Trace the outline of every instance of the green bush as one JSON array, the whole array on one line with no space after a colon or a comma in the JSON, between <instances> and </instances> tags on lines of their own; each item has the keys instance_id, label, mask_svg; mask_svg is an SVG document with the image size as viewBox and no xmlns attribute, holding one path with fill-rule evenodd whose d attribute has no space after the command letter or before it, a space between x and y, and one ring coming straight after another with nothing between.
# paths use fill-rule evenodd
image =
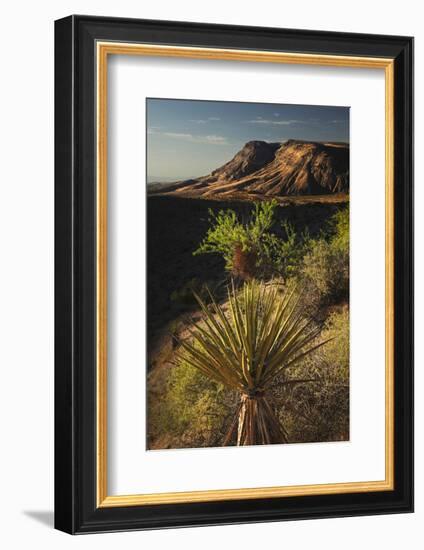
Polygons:
<instances>
[{"instance_id":1,"label":"green bush","mask_svg":"<svg viewBox=\"0 0 424 550\"><path fill-rule=\"evenodd\" d=\"M228 426L228 421L234 413L236 405L235 396L222 385L211 380L195 368L184 362L180 362L169 370L165 390L160 400L154 399L149 399L149 439L154 445L154 441L161 437L161 447L179 448L188 447L207 447L220 445Z\"/></svg>"},{"instance_id":2,"label":"green bush","mask_svg":"<svg viewBox=\"0 0 424 550\"><path fill-rule=\"evenodd\" d=\"M332 338L323 349L319 352L318 356L322 358L326 366L330 369L329 372L334 380L344 381L348 381L349 377L349 347L350 343L349 320L349 311L347 307L343 307L340 312L332 312L326 322L322 337L326 339Z\"/></svg>"},{"instance_id":3,"label":"green bush","mask_svg":"<svg viewBox=\"0 0 424 550\"><path fill-rule=\"evenodd\" d=\"M305 252L308 248L310 240L309 234L307 230L299 236L292 224L286 221L281 224L283 234L283 238L276 239L271 254L273 275L278 275L285 279L293 276L297 274Z\"/></svg>"},{"instance_id":4,"label":"green bush","mask_svg":"<svg viewBox=\"0 0 424 550\"><path fill-rule=\"evenodd\" d=\"M234 253L236 248L240 248L243 252L253 252L257 254L258 262L264 261L268 253L270 232L273 223L274 211L277 204L275 200L268 202L255 203L251 218L247 223L240 222L235 212L229 209L225 210L220 210L217 215L211 210L209 210L211 226L208 231L206 236L194 254L215 253L221 254L225 261L226 270L230 271L233 269Z\"/></svg>"},{"instance_id":5,"label":"green bush","mask_svg":"<svg viewBox=\"0 0 424 550\"><path fill-rule=\"evenodd\" d=\"M343 252L349 252L349 233L350 229L349 214L349 208L345 208L338 211L332 218L330 224L330 230L333 234L332 233L331 243L334 248L339 250Z\"/></svg>"},{"instance_id":6,"label":"green bush","mask_svg":"<svg viewBox=\"0 0 424 550\"><path fill-rule=\"evenodd\" d=\"M348 308L344 307L338 312L333 312L328 319L321 335L322 339L334 338L319 350L315 354L298 367L291 374L297 378L315 379L314 383L287 385L281 384L276 389L276 398L280 405L280 417L288 432L290 442L311 442L349 440L349 313Z\"/></svg>"},{"instance_id":7,"label":"green bush","mask_svg":"<svg viewBox=\"0 0 424 550\"><path fill-rule=\"evenodd\" d=\"M283 221L279 237L274 229L275 223L274 214L278 204L276 200L266 202L255 202L250 220L244 223L239 220L236 213L232 210L222 210L216 215L210 210L210 219L211 225L206 236L198 248L193 254L218 253L224 258L226 270L241 278L262 277L269 277L277 274L285 278L294 273L303 254L304 243L307 238L307 234L299 236L291 224Z\"/></svg>"},{"instance_id":8,"label":"green bush","mask_svg":"<svg viewBox=\"0 0 424 550\"><path fill-rule=\"evenodd\" d=\"M330 221L329 228L327 234L323 234L317 239L310 239L307 245L306 253L296 275L308 290L305 300L317 305L322 306L347 302L349 298L349 212L347 208L339 211Z\"/></svg>"},{"instance_id":9,"label":"green bush","mask_svg":"<svg viewBox=\"0 0 424 550\"><path fill-rule=\"evenodd\" d=\"M349 254L334 249L334 247L323 239L314 242L311 246L310 250L304 258L301 270L301 275L307 285L309 297L314 298L321 304L339 303L340 301L348 299L349 285Z\"/></svg>"}]
</instances>

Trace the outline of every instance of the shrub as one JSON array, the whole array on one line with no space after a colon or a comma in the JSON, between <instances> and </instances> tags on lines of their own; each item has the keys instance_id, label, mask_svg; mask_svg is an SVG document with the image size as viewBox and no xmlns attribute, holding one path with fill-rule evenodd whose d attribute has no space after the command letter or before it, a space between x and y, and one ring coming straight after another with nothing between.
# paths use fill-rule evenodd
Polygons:
<instances>
[{"instance_id":1,"label":"shrub","mask_svg":"<svg viewBox=\"0 0 424 550\"><path fill-rule=\"evenodd\" d=\"M274 211L277 204L276 201L255 203L251 218L247 223L241 223L233 210L222 210L216 215L209 209L211 225L206 236L194 254L213 253L218 253L222 255L225 261L225 266L228 271L241 271L237 275L246 270L238 268L241 263L241 256L244 254L254 258L253 266L248 265L250 269L255 268L257 264L263 263L267 254L267 242L273 222ZM253 275L254 273L245 273L245 275Z\"/></svg>"},{"instance_id":2,"label":"shrub","mask_svg":"<svg viewBox=\"0 0 424 550\"><path fill-rule=\"evenodd\" d=\"M340 311L333 311L326 322L322 337L331 339L318 355L324 360L327 367L329 367L331 376L336 380L347 382L349 378L349 355L350 343L349 320L349 312L348 307L344 306Z\"/></svg>"},{"instance_id":3,"label":"shrub","mask_svg":"<svg viewBox=\"0 0 424 550\"><path fill-rule=\"evenodd\" d=\"M304 258L301 273L310 298L315 298L321 305L325 305L342 301L348 299L349 287L349 258L348 254L334 249L334 247L323 239L315 241L311 246L310 250Z\"/></svg>"},{"instance_id":4,"label":"shrub","mask_svg":"<svg viewBox=\"0 0 424 550\"><path fill-rule=\"evenodd\" d=\"M324 306L348 301L349 297L349 212L347 208L339 211L331 220L329 226L329 235L321 235L319 239L309 240L307 247L307 251L299 268L297 276L308 290L304 300L320 306Z\"/></svg>"},{"instance_id":5,"label":"shrub","mask_svg":"<svg viewBox=\"0 0 424 550\"><path fill-rule=\"evenodd\" d=\"M330 224L330 228L332 229L332 233L331 243L335 249L338 249L344 252L349 252L349 232L350 228L349 217L349 208L345 208L338 211L332 218Z\"/></svg>"},{"instance_id":6,"label":"shrub","mask_svg":"<svg viewBox=\"0 0 424 550\"><path fill-rule=\"evenodd\" d=\"M149 399L149 438L151 443L160 438L162 447L180 448L185 447L207 447L219 445L227 429L228 420L234 412L236 406L234 394L226 389L223 385L211 380L185 361L181 361L178 365L173 366L168 373L165 390L159 399Z\"/></svg>"},{"instance_id":7,"label":"shrub","mask_svg":"<svg viewBox=\"0 0 424 550\"><path fill-rule=\"evenodd\" d=\"M286 221L281 223L282 234L282 238L276 239L272 244L272 249L270 256L272 259L272 274L276 274L284 279L289 278L297 274L305 252L308 248L310 240L308 229L300 235L296 232L292 224Z\"/></svg>"},{"instance_id":8,"label":"shrub","mask_svg":"<svg viewBox=\"0 0 424 550\"><path fill-rule=\"evenodd\" d=\"M325 324L321 337L325 339L332 338L328 343L294 370L291 375L301 379L315 379L315 383L276 386L275 399L280 405L280 418L285 424L291 442L311 442L349 440L349 315L348 308L344 307L338 312L333 312Z\"/></svg>"}]
</instances>

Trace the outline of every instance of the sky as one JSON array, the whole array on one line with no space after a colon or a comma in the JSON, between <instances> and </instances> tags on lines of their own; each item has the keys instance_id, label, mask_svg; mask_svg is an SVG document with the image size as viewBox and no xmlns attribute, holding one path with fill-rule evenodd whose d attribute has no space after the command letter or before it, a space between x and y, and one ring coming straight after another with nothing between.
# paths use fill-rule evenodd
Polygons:
<instances>
[{"instance_id":1,"label":"sky","mask_svg":"<svg viewBox=\"0 0 424 550\"><path fill-rule=\"evenodd\" d=\"M316 141L338 141L349 142L349 107L339 107L211 101L156 99L148 98L146 102L147 126L147 172L148 182L157 181L177 180L205 175L227 162L249 141L260 140L271 142L283 142L289 139L296 139Z\"/></svg>"}]
</instances>

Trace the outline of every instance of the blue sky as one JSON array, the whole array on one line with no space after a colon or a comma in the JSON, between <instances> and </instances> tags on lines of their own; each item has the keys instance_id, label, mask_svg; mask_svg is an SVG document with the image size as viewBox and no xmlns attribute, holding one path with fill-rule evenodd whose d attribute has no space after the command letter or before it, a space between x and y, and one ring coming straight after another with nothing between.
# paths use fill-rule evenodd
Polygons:
<instances>
[{"instance_id":1,"label":"blue sky","mask_svg":"<svg viewBox=\"0 0 424 550\"><path fill-rule=\"evenodd\" d=\"M148 181L164 179L179 179L204 175L228 161L247 141L258 140L273 142L283 142L290 138L315 141L349 141L349 108L338 107L205 101L156 99L147 99L147 169Z\"/></svg>"}]
</instances>

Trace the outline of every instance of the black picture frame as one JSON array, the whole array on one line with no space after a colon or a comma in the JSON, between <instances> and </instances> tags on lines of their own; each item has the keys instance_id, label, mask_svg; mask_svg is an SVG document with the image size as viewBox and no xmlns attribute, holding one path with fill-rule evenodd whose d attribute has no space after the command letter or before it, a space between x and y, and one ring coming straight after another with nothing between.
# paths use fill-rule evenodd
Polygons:
<instances>
[{"instance_id":1,"label":"black picture frame","mask_svg":"<svg viewBox=\"0 0 424 550\"><path fill-rule=\"evenodd\" d=\"M409 37L358 34L142 20L72 15L55 22L55 527L71 534L177 527L409 512L413 511L413 39ZM95 44L98 40L210 47L349 56L389 58L394 60L394 278L395 284L394 307L394 490L386 491L139 506L97 507L96 453L96 159Z\"/></svg>"}]
</instances>

